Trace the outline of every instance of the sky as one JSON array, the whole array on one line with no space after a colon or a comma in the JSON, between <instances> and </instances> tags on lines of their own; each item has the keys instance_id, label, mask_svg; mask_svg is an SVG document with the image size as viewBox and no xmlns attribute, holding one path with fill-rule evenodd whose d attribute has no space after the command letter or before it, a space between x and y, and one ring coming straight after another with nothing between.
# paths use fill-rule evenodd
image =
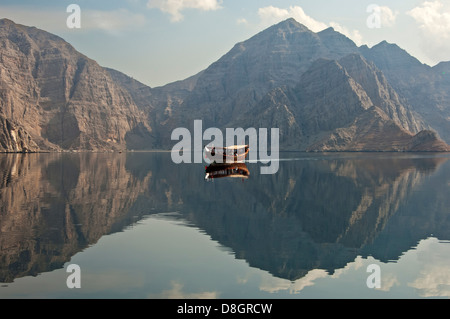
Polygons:
<instances>
[{"instance_id":1,"label":"sky","mask_svg":"<svg viewBox=\"0 0 450 319\"><path fill-rule=\"evenodd\" d=\"M273 24L292 17L315 32L331 27L349 37L358 45L366 44L370 47L384 40L398 45L423 63L433 66L442 61L450 61L450 0L396 0L388 1L368 0L320 0L310 1L265 0L70 0L0 0L0 18L7 18L17 23L36 27L58 35L71 44L80 52L97 61L100 65L118 70L151 87L156 87L189 77L203 70L229 51L236 43L244 41Z\"/></svg>"}]
</instances>

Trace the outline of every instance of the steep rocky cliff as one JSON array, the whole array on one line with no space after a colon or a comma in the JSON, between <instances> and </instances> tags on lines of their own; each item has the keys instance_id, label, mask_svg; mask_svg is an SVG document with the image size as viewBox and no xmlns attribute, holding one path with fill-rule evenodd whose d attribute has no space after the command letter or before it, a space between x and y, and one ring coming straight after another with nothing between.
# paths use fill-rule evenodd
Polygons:
<instances>
[{"instance_id":1,"label":"steep rocky cliff","mask_svg":"<svg viewBox=\"0 0 450 319\"><path fill-rule=\"evenodd\" d=\"M56 36L36 28L23 26L3 18L0 22L0 114L12 121L25 130L38 145L41 150L73 149L78 150L117 150L124 149L138 137L142 137L139 142L144 146L151 147L152 142L151 131L143 113L136 106L128 92L111 79L110 74L95 62L78 52L68 43Z\"/></svg>"}]
</instances>

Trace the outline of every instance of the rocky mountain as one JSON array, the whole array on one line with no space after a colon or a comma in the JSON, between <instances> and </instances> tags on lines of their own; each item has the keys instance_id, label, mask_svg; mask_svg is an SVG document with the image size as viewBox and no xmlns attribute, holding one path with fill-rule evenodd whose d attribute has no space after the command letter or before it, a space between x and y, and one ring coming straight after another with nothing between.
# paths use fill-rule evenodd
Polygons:
<instances>
[{"instance_id":1,"label":"rocky mountain","mask_svg":"<svg viewBox=\"0 0 450 319\"><path fill-rule=\"evenodd\" d=\"M184 114L179 117L184 119L182 125L189 126L193 119L201 118L206 126L225 127L248 111L252 111L255 106L270 90L283 86L295 86L305 72L316 59L321 58L336 59L358 50L357 46L347 38L336 32L327 29L318 33L313 32L293 19L288 19L261 32L247 40L236 44L232 49L217 61L204 70L197 80L196 85L177 111Z\"/></svg>"},{"instance_id":2,"label":"rocky mountain","mask_svg":"<svg viewBox=\"0 0 450 319\"><path fill-rule=\"evenodd\" d=\"M5 19L0 21L0 114L20 129L42 150L89 150L168 149L172 147L171 133L175 127L192 128L194 119L201 119L204 127L259 127L280 129L282 149L320 151L326 150L395 151L423 150L448 151L448 145L440 139L450 137L450 120L447 93L450 81L444 74L449 66L443 63L433 68L424 65L398 47L384 42L371 48L357 46L349 39L331 28L315 33L293 19L289 19L275 25L236 45L208 68L187 79L155 88L151 88L116 70L104 68L80 53L63 40L44 31L19 25ZM21 148L3 147L11 142L6 142L2 144L3 152Z\"/></svg>"},{"instance_id":3,"label":"rocky mountain","mask_svg":"<svg viewBox=\"0 0 450 319\"><path fill-rule=\"evenodd\" d=\"M168 142L171 132L167 128L167 123L172 121L174 127L179 125L179 120L174 120L175 116L173 110L177 109L189 95L195 86L198 79L202 72L187 79L171 83L161 87L151 88L121 72L110 68L106 68L113 80L127 91L140 111L146 115L146 120L150 127L156 128L152 132L154 147L159 148L169 148ZM160 142L163 140L167 141L164 143Z\"/></svg>"},{"instance_id":4,"label":"rocky mountain","mask_svg":"<svg viewBox=\"0 0 450 319\"><path fill-rule=\"evenodd\" d=\"M251 111L243 115L243 123L239 121L234 125L269 127L280 127L281 142L284 147L312 151L424 151L432 150L441 151L449 150L448 145L439 139L435 133L426 129L424 122L408 107L402 104L399 97L377 68L358 54L350 54L338 60L319 59L315 61L303 75L295 87L286 87L274 89ZM268 115L277 113L278 117Z\"/></svg>"},{"instance_id":5,"label":"rocky mountain","mask_svg":"<svg viewBox=\"0 0 450 319\"><path fill-rule=\"evenodd\" d=\"M69 44L59 37L33 27L19 25L3 18L0 22L0 114L10 121L14 122L17 129L27 132L31 140L38 145L40 150L120 150L135 145L144 145L150 148L152 141L151 128L146 120L145 114L138 109L129 93L114 81L108 72L94 61L79 53ZM9 151L9 148L2 147L2 151Z\"/></svg>"},{"instance_id":6,"label":"rocky mountain","mask_svg":"<svg viewBox=\"0 0 450 319\"><path fill-rule=\"evenodd\" d=\"M383 73L389 82L396 91L428 124L431 127L438 132L439 136L448 143L450 143L450 62L442 62L433 67L427 65L422 63L395 44L391 44L384 41L369 49L365 45L360 48L361 54L374 63Z\"/></svg>"},{"instance_id":7,"label":"rocky mountain","mask_svg":"<svg viewBox=\"0 0 450 319\"><path fill-rule=\"evenodd\" d=\"M202 119L205 127L279 127L282 149L311 150L344 150L409 151L413 143L416 151L433 149L446 152L448 147L434 131L438 131L414 105L391 85L391 81L370 57L377 54L377 48L357 47L350 39L330 28L316 34L291 18L263 31L251 38L234 46L231 50L196 77L195 84L185 91L185 97L177 95L176 106L170 105L171 117L165 120L158 131L167 132L158 139L163 147L171 147L170 132L177 126L192 128L193 119ZM352 136L355 126L364 125L370 116L375 124L386 126L386 130L377 128L373 133L382 143L375 143L365 146L364 141L369 142L366 136ZM428 140L421 139L422 145L410 141L421 130L426 130ZM335 129L345 130L346 139L353 140L340 145L336 137L343 134ZM391 139L391 122L395 123L397 135ZM361 112L373 106L377 107L375 112L370 111L361 118ZM407 68L416 60L409 55L409 62L402 67ZM366 132L361 126L360 133Z\"/></svg>"}]
</instances>

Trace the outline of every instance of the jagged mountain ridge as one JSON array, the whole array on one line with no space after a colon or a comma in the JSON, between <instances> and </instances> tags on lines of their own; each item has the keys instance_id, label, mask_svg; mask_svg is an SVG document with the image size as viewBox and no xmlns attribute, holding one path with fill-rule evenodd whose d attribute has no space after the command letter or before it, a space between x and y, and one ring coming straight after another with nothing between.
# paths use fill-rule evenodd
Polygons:
<instances>
[{"instance_id":1,"label":"jagged mountain ridge","mask_svg":"<svg viewBox=\"0 0 450 319\"><path fill-rule=\"evenodd\" d=\"M424 130L425 126L408 108L401 104L397 95L377 68L358 54L350 54L339 60L319 59L312 64L295 87L281 87L273 90L251 111L241 117L245 120L237 120L234 125L269 127L280 127L281 143L287 147L309 151L408 151L433 150L446 151L449 147L437 137L432 131ZM267 116L267 114L277 114L277 116Z\"/></svg>"},{"instance_id":2,"label":"jagged mountain ridge","mask_svg":"<svg viewBox=\"0 0 450 319\"><path fill-rule=\"evenodd\" d=\"M422 130L435 128L409 102L408 98L396 91L402 84L390 85L396 78L383 75L383 65L378 61L389 57L369 57L376 54L377 48L358 47L349 39L331 28L315 33L293 19L283 21L236 45L220 59L201 72L187 79L156 88L151 88L118 71L101 67L77 51L63 40L44 31L15 24L5 19L0 21L0 96L1 114L11 120L43 150L102 150L172 148L171 133L175 127L192 127L193 119L202 119L204 127L279 127L282 132L282 148L296 150L321 150L311 146L326 145L326 150L351 150L352 145L360 145L359 150L391 151L389 135L383 135L384 144L373 144L377 149L368 149L353 136L351 144L339 145L326 141L340 135L334 130L349 131L349 126L365 122L359 120L360 112L376 106L377 112L368 113L377 116L379 110L385 113L388 122L393 122L410 137ZM316 90L308 90L307 75L323 60L336 62L323 67L322 72L337 75L335 65L343 70L342 77L329 82L330 78L316 78ZM437 134L428 131L413 143L416 150L445 150L448 146L440 140ZM435 112L433 116L445 122L440 113ZM410 150L407 145L402 145L395 150ZM346 96L339 88L347 84ZM330 107L337 100L341 101L339 107Z\"/></svg>"},{"instance_id":3,"label":"jagged mountain ridge","mask_svg":"<svg viewBox=\"0 0 450 319\"><path fill-rule=\"evenodd\" d=\"M419 61L397 45L383 41L370 49L365 46L360 47L360 52L366 59L370 60L381 70L398 94L402 96L411 106L433 129L437 131L441 138L450 144L450 62L442 62L433 67L424 64Z\"/></svg>"},{"instance_id":4,"label":"jagged mountain ridge","mask_svg":"<svg viewBox=\"0 0 450 319\"><path fill-rule=\"evenodd\" d=\"M166 147L170 146L170 133L176 126L190 127L194 119L202 119L205 127L212 126L221 128L230 127L279 127L282 132L282 148L287 149L311 149L324 135L332 133L331 126L336 129L336 117L340 118L339 123L344 127L354 122L358 124L364 122L357 120L358 113L347 113L347 118L332 109L327 103L340 99L343 106L348 102L337 87L343 84L338 80L331 84L326 94L322 85L330 79L326 76L316 82L318 90L303 95L303 100L310 104L310 112L316 113L309 123L305 118L312 115L300 112L299 98L291 99L293 94L285 91L302 85L308 85L304 75L321 59L336 61L358 87L359 95L364 95L364 110L374 105L388 116L381 116L384 124L389 118L399 126L396 130L397 146L391 147L388 134L380 136L386 143L371 143L371 147L367 149L359 142L358 150L407 150L411 149L411 138L420 131L427 130L426 139L416 139L414 150L421 150L416 140L421 140L423 149L447 150L447 146L440 140L438 135L430 131L434 129L410 104L404 96L398 94L380 68L367 57L367 47L358 47L348 38L330 28L317 33L311 31L293 19L288 19L261 32L248 40L237 44L227 53L200 74L184 99L177 101L176 106L170 109L172 117L165 121L161 127L162 134L160 141ZM352 143L335 147L335 150L348 150ZM317 130L316 119L322 122L327 119L328 123ZM274 107L268 109L267 104L269 99ZM370 113L378 119L378 111ZM312 131L308 131L308 126L313 127ZM401 140L406 144L397 144Z\"/></svg>"}]
</instances>

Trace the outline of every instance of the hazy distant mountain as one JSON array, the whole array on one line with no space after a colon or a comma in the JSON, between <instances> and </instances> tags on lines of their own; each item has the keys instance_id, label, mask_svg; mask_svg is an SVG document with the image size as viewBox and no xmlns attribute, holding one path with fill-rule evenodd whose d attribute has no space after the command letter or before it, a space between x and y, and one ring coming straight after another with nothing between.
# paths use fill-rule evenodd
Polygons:
<instances>
[{"instance_id":1,"label":"hazy distant mountain","mask_svg":"<svg viewBox=\"0 0 450 319\"><path fill-rule=\"evenodd\" d=\"M78 149L101 150L171 148L174 142L169 138L173 129L180 126L192 128L193 120L202 119L204 127L276 127L280 128L282 148L296 150L364 150L377 151L404 150L449 150L447 146L433 130L443 137L450 137L447 90L450 86L449 78L442 75L449 66L444 63L433 68L423 65L398 47L382 43L372 48L357 47L350 39L330 28L316 34L291 18L260 32L247 40L236 44L230 51L203 71L187 79L156 88L151 88L116 70L103 68L77 51L60 38L38 29L17 25L8 20L0 20L0 114L11 122L42 149ZM3 151L12 149L2 146Z\"/></svg>"}]
</instances>

